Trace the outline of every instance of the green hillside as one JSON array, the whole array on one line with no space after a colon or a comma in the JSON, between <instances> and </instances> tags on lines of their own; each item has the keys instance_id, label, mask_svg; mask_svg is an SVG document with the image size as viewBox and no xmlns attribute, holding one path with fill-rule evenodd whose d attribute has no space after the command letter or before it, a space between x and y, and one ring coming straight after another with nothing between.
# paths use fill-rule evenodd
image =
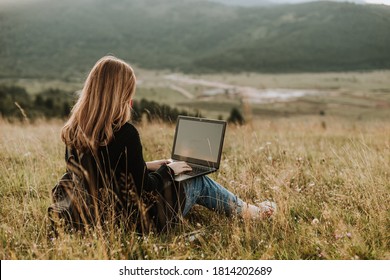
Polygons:
<instances>
[{"instance_id":1,"label":"green hillside","mask_svg":"<svg viewBox=\"0 0 390 280\"><path fill-rule=\"evenodd\" d=\"M242 11L241 18L246 18L250 23L245 31L241 33L241 40L246 42L246 45L232 47L226 52L221 52L197 61L195 65L216 70L225 69L232 71L237 69L251 71L281 72L302 71L334 71L390 68L390 8L342 3L342 4L322 2L318 3L285 6L265 9L254 9Z\"/></svg>"},{"instance_id":2,"label":"green hillside","mask_svg":"<svg viewBox=\"0 0 390 280\"><path fill-rule=\"evenodd\" d=\"M274 7L240 8L205 1L185 0L120 0L54 1L42 0L34 3L16 6L8 6L0 8L0 77L38 77L71 79L85 73L100 56L111 53L145 68L162 69L166 68L191 72L232 71L281 72L390 69L390 7L375 5L360 5L345 3L320 2L295 5L283 5Z\"/></svg>"}]
</instances>

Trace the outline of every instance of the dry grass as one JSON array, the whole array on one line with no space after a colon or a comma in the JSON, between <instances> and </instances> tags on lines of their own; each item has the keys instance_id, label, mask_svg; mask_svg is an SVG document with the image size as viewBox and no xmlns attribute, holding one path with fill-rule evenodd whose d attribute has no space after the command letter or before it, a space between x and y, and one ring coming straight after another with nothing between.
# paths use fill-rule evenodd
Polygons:
<instances>
[{"instance_id":1,"label":"dry grass","mask_svg":"<svg viewBox=\"0 0 390 280\"><path fill-rule=\"evenodd\" d=\"M298 118L287 119L255 120L252 125L241 127L228 127L221 171L211 176L249 203L269 199L278 202L279 212L272 221L253 223L223 217L200 207L195 207L191 213L175 231L161 235L154 234L141 238L133 234L116 229L111 232L92 231L84 236L65 234L54 240L48 240L46 235L47 209L50 202L50 190L64 171L64 148L59 138L61 122L38 122L34 124L12 124L0 120L0 259L390 259L390 210L390 122L384 120L362 122L326 117ZM149 124L139 127L146 160L169 157L174 127L163 124Z\"/></svg>"}]
</instances>

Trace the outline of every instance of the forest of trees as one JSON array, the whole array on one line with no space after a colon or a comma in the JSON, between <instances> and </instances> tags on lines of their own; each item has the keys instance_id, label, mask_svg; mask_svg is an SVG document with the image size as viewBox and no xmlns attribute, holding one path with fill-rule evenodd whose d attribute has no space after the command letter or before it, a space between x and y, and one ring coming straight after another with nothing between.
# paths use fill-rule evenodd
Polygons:
<instances>
[{"instance_id":1,"label":"forest of trees","mask_svg":"<svg viewBox=\"0 0 390 280\"><path fill-rule=\"evenodd\" d=\"M18 120L27 120L32 121L43 118L48 119L55 118L64 119L68 117L71 111L72 106L76 100L74 92L68 92L57 89L52 89L46 90L33 96L26 91L23 87L13 86L8 86L0 85L0 117L11 121ZM145 118L149 121L157 120L171 123L175 123L176 119L180 115L199 117L203 117L201 113L197 111L184 110L144 99L139 101L135 101L133 105L132 116L132 121L135 123L141 122ZM233 108L228 119L229 122L241 125L245 122L240 112L237 108Z\"/></svg>"},{"instance_id":2,"label":"forest of trees","mask_svg":"<svg viewBox=\"0 0 390 280\"><path fill-rule=\"evenodd\" d=\"M6 86L2 85L0 88L0 107L1 117L9 119L20 119L27 118L33 120L39 118L63 118L69 115L72 106L74 101L74 98L72 94L58 89L50 89L42 92L34 96L28 93L24 88L16 86Z\"/></svg>"}]
</instances>

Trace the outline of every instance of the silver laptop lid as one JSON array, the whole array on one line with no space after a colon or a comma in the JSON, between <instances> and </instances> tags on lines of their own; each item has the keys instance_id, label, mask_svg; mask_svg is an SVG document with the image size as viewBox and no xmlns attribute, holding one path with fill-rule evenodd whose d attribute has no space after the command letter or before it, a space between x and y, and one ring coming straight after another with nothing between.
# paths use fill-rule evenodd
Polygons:
<instances>
[{"instance_id":1,"label":"silver laptop lid","mask_svg":"<svg viewBox=\"0 0 390 280\"><path fill-rule=\"evenodd\" d=\"M177 122L173 146L172 153L172 159L216 168L217 170L219 168L223 145L226 127L226 121L180 116L179 115Z\"/></svg>"}]
</instances>

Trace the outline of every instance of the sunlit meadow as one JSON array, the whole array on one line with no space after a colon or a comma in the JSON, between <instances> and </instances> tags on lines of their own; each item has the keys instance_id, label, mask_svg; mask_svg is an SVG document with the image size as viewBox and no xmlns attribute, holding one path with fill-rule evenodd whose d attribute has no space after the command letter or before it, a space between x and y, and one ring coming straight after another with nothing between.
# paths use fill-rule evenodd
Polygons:
<instances>
[{"instance_id":1,"label":"sunlit meadow","mask_svg":"<svg viewBox=\"0 0 390 280\"><path fill-rule=\"evenodd\" d=\"M117 229L110 232L92 231L83 236L64 234L53 240L47 237L47 208L51 201L50 193L53 186L65 170L64 147L59 135L63 122L59 121L38 121L32 124L0 121L0 259L390 259L390 211L390 123L385 121L349 121L335 118L318 116L310 118L288 118L256 120L242 127L228 126L221 170L211 176L247 202L257 202L267 199L277 202L279 210L273 219L257 222L224 217L198 206L171 232L159 235L153 233L143 237ZM169 158L174 126L160 123L143 123L139 127L146 159Z\"/></svg>"}]
</instances>

